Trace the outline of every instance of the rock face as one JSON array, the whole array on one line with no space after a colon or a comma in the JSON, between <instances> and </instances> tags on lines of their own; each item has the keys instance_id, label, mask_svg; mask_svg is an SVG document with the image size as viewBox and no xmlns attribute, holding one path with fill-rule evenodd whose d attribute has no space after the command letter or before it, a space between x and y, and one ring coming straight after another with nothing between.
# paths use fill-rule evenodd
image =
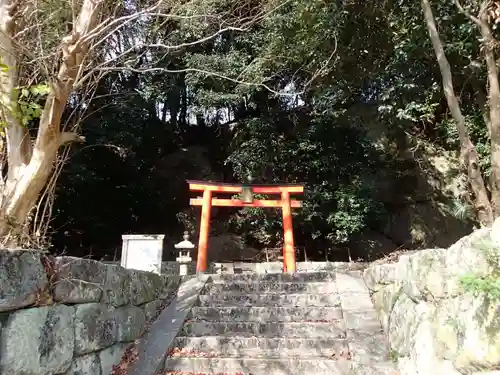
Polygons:
<instances>
[{"instance_id":1,"label":"rock face","mask_svg":"<svg viewBox=\"0 0 500 375\"><path fill-rule=\"evenodd\" d=\"M18 309L35 303L38 293L44 289L48 283L47 277L40 256L35 253L24 251L2 251L0 258L0 312Z\"/></svg>"},{"instance_id":2,"label":"rock face","mask_svg":"<svg viewBox=\"0 0 500 375\"><path fill-rule=\"evenodd\" d=\"M69 306L57 305L20 310L10 314L1 333L1 344L0 349L1 357L0 361L2 373L9 374L25 373L30 374L54 374L62 373L70 367L73 357L75 334L73 327L73 318L74 308Z\"/></svg>"},{"instance_id":3,"label":"rock face","mask_svg":"<svg viewBox=\"0 0 500 375\"><path fill-rule=\"evenodd\" d=\"M103 293L103 286L105 281L107 266L99 262L91 260L69 257L61 257L56 259L55 264L58 271L59 280L54 289L54 296L56 301L64 303L73 303L98 302L101 300Z\"/></svg>"},{"instance_id":4,"label":"rock face","mask_svg":"<svg viewBox=\"0 0 500 375\"><path fill-rule=\"evenodd\" d=\"M462 239L447 249L431 249L400 257L397 263L389 264L374 264L365 270L364 279L370 291L381 322L388 335L393 355L398 358L402 375L447 374L471 373L480 369L496 369L500 364L500 246L495 229L483 228Z\"/></svg>"},{"instance_id":5,"label":"rock face","mask_svg":"<svg viewBox=\"0 0 500 375\"><path fill-rule=\"evenodd\" d=\"M157 310L176 293L181 279L177 276L166 277L146 272L125 269L116 265L70 257L48 258L35 251L0 251L0 374L19 375L109 375L114 365L118 363L127 347L144 334L147 321L155 319Z\"/></svg>"}]
</instances>

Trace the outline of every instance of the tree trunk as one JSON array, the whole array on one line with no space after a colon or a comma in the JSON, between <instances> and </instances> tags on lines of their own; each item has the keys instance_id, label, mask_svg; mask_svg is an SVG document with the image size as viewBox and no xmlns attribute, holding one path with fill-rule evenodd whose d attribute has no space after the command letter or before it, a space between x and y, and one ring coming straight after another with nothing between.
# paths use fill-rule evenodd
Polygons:
<instances>
[{"instance_id":1,"label":"tree trunk","mask_svg":"<svg viewBox=\"0 0 500 375\"><path fill-rule=\"evenodd\" d=\"M471 81L472 81L472 86L474 90L476 97L476 103L480 110L482 117L487 129L488 134L491 138L491 127L489 105L487 94L484 90L485 88L482 82L478 82L474 77Z\"/></svg>"},{"instance_id":2,"label":"tree trunk","mask_svg":"<svg viewBox=\"0 0 500 375\"><path fill-rule=\"evenodd\" d=\"M481 224L486 225L490 225L493 221L493 214L487 191L479 165L479 156L475 146L470 138L466 125L464 116L463 116L454 90L451 69L445 54L444 50L436 25L429 0L422 0L421 3L430 38L436 55L442 77L444 93L453 118L454 118L459 136L461 150L461 160L467 172L469 184L474 195L474 203L477 217Z\"/></svg>"},{"instance_id":3,"label":"tree trunk","mask_svg":"<svg viewBox=\"0 0 500 375\"><path fill-rule=\"evenodd\" d=\"M0 234L4 244L12 245L19 242L18 236L30 212L34 207L52 172L59 147L66 142L78 140L76 134L61 132L60 126L61 118L74 83L79 76L82 62L88 51L89 45L92 40L88 35L96 25L98 10L103 1L84 0L71 34L63 38L61 45L62 51L62 61L57 76L53 77L42 115L39 122L38 134L33 146L27 131L12 114L16 103L16 98L12 98L12 89L18 85L16 53L11 43L12 37L16 31L16 26L10 11L14 8L9 0L0 0L0 28L2 32L0 38L0 57L8 69L2 73L1 91L2 101L1 116L6 126L8 158L8 172L2 195L0 210Z\"/></svg>"},{"instance_id":4,"label":"tree trunk","mask_svg":"<svg viewBox=\"0 0 500 375\"><path fill-rule=\"evenodd\" d=\"M480 22L480 31L483 38L483 48L488 76L489 104L489 124L491 140L491 174L490 178L491 200L492 209L494 218L500 216L500 86L498 78L498 71L494 51L495 40L490 28L487 17L486 6L483 7L478 19Z\"/></svg>"}]
</instances>

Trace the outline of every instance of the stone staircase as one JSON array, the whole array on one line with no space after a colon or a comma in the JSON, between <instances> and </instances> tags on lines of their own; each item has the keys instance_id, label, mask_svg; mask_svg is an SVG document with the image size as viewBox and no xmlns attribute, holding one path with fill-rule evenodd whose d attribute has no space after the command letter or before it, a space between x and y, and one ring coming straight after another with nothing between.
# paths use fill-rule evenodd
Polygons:
<instances>
[{"instance_id":1,"label":"stone staircase","mask_svg":"<svg viewBox=\"0 0 500 375\"><path fill-rule=\"evenodd\" d=\"M164 374L187 375L305 375L397 375L395 364L390 360L385 338L363 282L358 275L334 272L310 272L291 275L278 273L256 274L214 275L201 294L198 305L192 309L166 358Z\"/></svg>"}]
</instances>

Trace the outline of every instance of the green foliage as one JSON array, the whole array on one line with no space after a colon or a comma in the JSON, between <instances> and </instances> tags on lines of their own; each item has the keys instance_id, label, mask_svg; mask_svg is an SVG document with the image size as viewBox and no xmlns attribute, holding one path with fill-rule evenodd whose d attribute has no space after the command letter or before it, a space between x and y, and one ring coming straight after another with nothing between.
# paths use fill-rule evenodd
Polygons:
<instances>
[{"instance_id":1,"label":"green foliage","mask_svg":"<svg viewBox=\"0 0 500 375\"><path fill-rule=\"evenodd\" d=\"M232 216L231 217L228 223L229 227L237 233L242 233L249 242L255 242L267 246L274 246L282 240L281 231L281 209L268 209L248 207L239 210L237 214ZM264 195L258 194L254 194L254 199L264 199L269 198Z\"/></svg>"},{"instance_id":2,"label":"green foliage","mask_svg":"<svg viewBox=\"0 0 500 375\"><path fill-rule=\"evenodd\" d=\"M466 275L461 278L461 284L465 291L472 293L476 297L480 295L486 295L491 298L500 299L500 274L492 275L480 277L473 275Z\"/></svg>"},{"instance_id":3,"label":"green foliage","mask_svg":"<svg viewBox=\"0 0 500 375\"><path fill-rule=\"evenodd\" d=\"M491 299L500 300L500 252L495 244L493 244L488 241L484 241L476 245L486 258L489 267L492 271L487 275L481 276L471 273L464 275L460 280L460 284L464 289L466 291L471 293L475 296L484 295Z\"/></svg>"},{"instance_id":4,"label":"green foliage","mask_svg":"<svg viewBox=\"0 0 500 375\"><path fill-rule=\"evenodd\" d=\"M39 119L43 111L43 101L50 91L50 87L44 83L34 85L19 87L15 87L10 94L9 101L0 103L1 106L4 111L8 111L14 118L18 119L23 126L27 126L33 120ZM5 137L5 128L8 124L5 122L0 122L0 135ZM8 73L9 67L4 64L0 64L0 70L4 73Z\"/></svg>"},{"instance_id":5,"label":"green foliage","mask_svg":"<svg viewBox=\"0 0 500 375\"><path fill-rule=\"evenodd\" d=\"M117 72L101 82L89 116L83 125L90 146L73 155L60 184L56 204L59 216L54 226L70 230L71 238L86 237L86 243L96 242L105 229L117 238L125 231L166 232L170 234L182 229L176 222L194 231L196 227L194 216L187 209L188 195L185 178L243 182L250 171L259 183L305 183L304 207L293 212L297 243L314 250L346 244L367 228L384 232L387 210L397 211L420 195L414 190L422 189L434 198L442 199L436 186L422 188L419 183L432 168L423 155L416 152L412 142L431 143L438 149L458 151L458 138L442 93L441 77L422 16L419 2L400 0L372 4L369 8L363 1L327 2L322 0L256 1L241 9L228 0L197 0L175 5L177 16L166 22L146 22L130 33L167 45L184 43L186 47L163 51L157 48L144 51L136 61L136 69L147 68L149 73ZM476 28L458 12L451 1L433 4L469 130L481 156L481 168L486 175L489 170L489 148L482 107L477 95L477 87L484 88L485 67L471 68L470 61L481 58ZM279 210L246 208L241 210L220 210L214 219L213 231L234 231L257 245L278 247L282 240L282 218ZM266 17L243 32L233 30L220 33L222 18L225 25L241 17L245 20L268 11ZM450 214L466 222L474 213L462 200L445 198L450 204ZM206 150L202 160L183 158L195 146ZM31 93L20 98L28 103L42 103ZM216 37L199 44L195 40L215 33ZM23 108L25 115L39 114L36 108ZM151 72L149 68L164 68L169 72ZM103 195L106 201L84 199ZM401 182L410 174L410 183Z\"/></svg>"},{"instance_id":6,"label":"green foliage","mask_svg":"<svg viewBox=\"0 0 500 375\"><path fill-rule=\"evenodd\" d=\"M455 198L450 201L448 207L450 212L452 216L460 220L464 221L472 217L473 217L473 208L469 203L459 199Z\"/></svg>"},{"instance_id":7,"label":"green foliage","mask_svg":"<svg viewBox=\"0 0 500 375\"><path fill-rule=\"evenodd\" d=\"M390 360L395 363L397 363L401 356L402 355L395 350L393 348L389 353L389 360Z\"/></svg>"},{"instance_id":8,"label":"green foliage","mask_svg":"<svg viewBox=\"0 0 500 375\"><path fill-rule=\"evenodd\" d=\"M297 230L306 238L326 240L332 243L346 243L352 234L359 233L365 226L368 221L379 216L383 210L382 205L373 199L369 185L361 180L361 175L372 171L377 164L377 154L370 144L363 138L363 134L358 130L339 124L340 120L327 115L310 119L309 125L301 131L286 130L287 126L293 128L293 122L286 125L286 119L264 119L248 121L238 135L234 150L227 160L242 182L248 172L266 182L307 182L303 208L297 212L295 221ZM273 237L280 238L281 216L265 217L260 212L246 209L237 219L239 230L246 227L245 221L249 221L250 225L263 227L274 233Z\"/></svg>"},{"instance_id":9,"label":"green foliage","mask_svg":"<svg viewBox=\"0 0 500 375\"><path fill-rule=\"evenodd\" d=\"M18 109L13 112L16 118L20 120L22 125L27 126L32 120L37 119L42 115L43 109L42 105L40 103L51 90L47 84L32 85L34 86L15 88L14 90L13 97L18 99L17 100Z\"/></svg>"}]
</instances>

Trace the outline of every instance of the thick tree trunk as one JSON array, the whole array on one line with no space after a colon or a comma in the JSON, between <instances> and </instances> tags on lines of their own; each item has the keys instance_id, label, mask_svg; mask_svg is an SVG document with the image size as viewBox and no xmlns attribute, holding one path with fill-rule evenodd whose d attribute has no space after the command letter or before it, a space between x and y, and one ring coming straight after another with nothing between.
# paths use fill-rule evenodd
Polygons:
<instances>
[{"instance_id":1,"label":"thick tree trunk","mask_svg":"<svg viewBox=\"0 0 500 375\"><path fill-rule=\"evenodd\" d=\"M490 225L493 220L493 214L486 187L479 166L479 156L475 146L470 138L466 125L464 116L463 116L454 90L451 69L445 54L444 50L436 25L431 6L429 0L422 0L421 3L430 38L432 43L441 72L444 92L449 108L457 126L461 147L461 159L467 171L468 178L474 198L474 203L478 219L483 225Z\"/></svg>"},{"instance_id":2,"label":"thick tree trunk","mask_svg":"<svg viewBox=\"0 0 500 375\"><path fill-rule=\"evenodd\" d=\"M22 127L20 121L13 114L17 109L17 97L14 96L14 89L18 83L18 65L13 44L13 36L15 32L15 23L10 13L10 0L0 0L0 53L1 63L8 69L2 69L0 73L1 77L0 88L1 117L7 140L7 147L8 175L5 183L3 192L13 189L12 182L22 173L22 169L28 161L29 154L26 154L25 147L21 146L27 143L25 140L26 129Z\"/></svg>"},{"instance_id":3,"label":"thick tree trunk","mask_svg":"<svg viewBox=\"0 0 500 375\"><path fill-rule=\"evenodd\" d=\"M455 4L459 10L478 26L482 37L482 50L484 54L487 69L488 83L488 106L489 110L485 120L490 135L491 153L490 158L491 170L490 181L492 214L495 218L500 216L500 87L494 49L497 43L490 27L490 18L492 15L492 6L496 7L490 0L486 0L482 2L477 16L474 16L463 7L459 0L454 0ZM497 9L493 10L493 18L498 21Z\"/></svg>"},{"instance_id":4,"label":"thick tree trunk","mask_svg":"<svg viewBox=\"0 0 500 375\"><path fill-rule=\"evenodd\" d=\"M36 140L32 146L27 131L12 114L16 100L12 96L12 89L18 85L16 53L11 41L17 27L10 11L14 8L10 0L0 0L0 54L1 62L9 67L2 75L1 90L2 100L1 117L7 125L8 175L3 189L0 210L0 235L5 243L17 243L16 237L29 214L35 205L52 172L59 147L64 143L79 139L75 134L61 132L60 125L61 117L76 79L81 74L80 70L92 39L88 37L97 22L97 14L102 1L84 0L71 34L62 40L62 62L58 73L50 83L50 89L40 121Z\"/></svg>"}]
</instances>

